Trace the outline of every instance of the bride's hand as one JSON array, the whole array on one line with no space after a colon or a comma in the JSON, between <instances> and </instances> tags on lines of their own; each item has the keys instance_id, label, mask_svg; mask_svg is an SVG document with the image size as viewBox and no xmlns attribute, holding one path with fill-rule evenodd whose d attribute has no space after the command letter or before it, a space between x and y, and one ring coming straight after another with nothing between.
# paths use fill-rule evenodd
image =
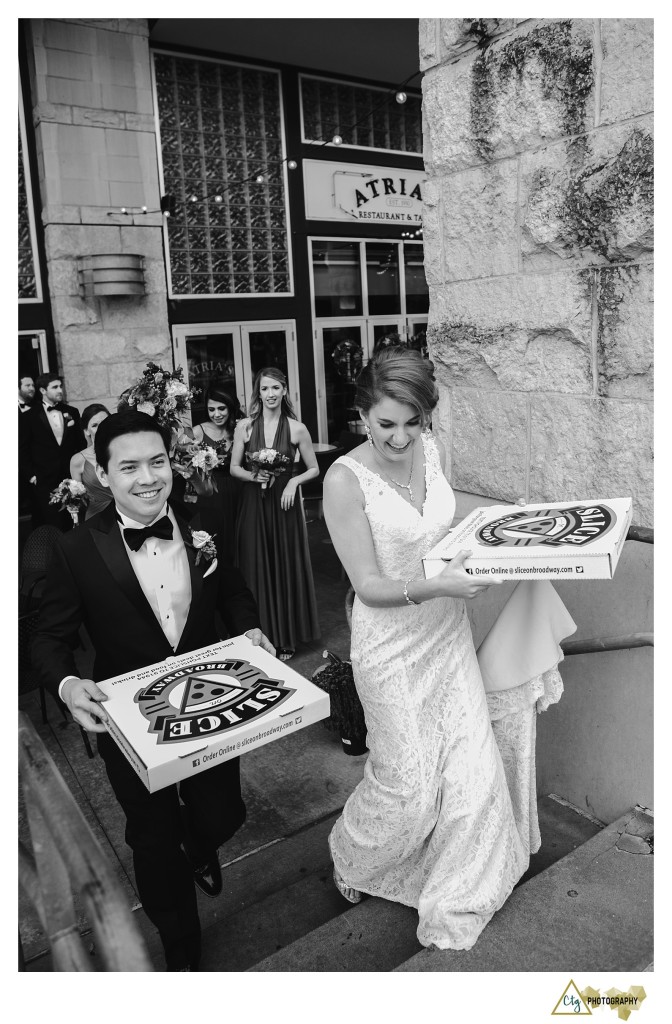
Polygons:
<instances>
[{"instance_id":1,"label":"bride's hand","mask_svg":"<svg viewBox=\"0 0 672 1024\"><path fill-rule=\"evenodd\" d=\"M485 579L469 574L464 567L464 562L473 553L468 550L461 550L449 563L438 576L434 577L440 596L446 596L469 599L475 598L490 586L499 585L502 581L498 579Z\"/></svg>"}]
</instances>

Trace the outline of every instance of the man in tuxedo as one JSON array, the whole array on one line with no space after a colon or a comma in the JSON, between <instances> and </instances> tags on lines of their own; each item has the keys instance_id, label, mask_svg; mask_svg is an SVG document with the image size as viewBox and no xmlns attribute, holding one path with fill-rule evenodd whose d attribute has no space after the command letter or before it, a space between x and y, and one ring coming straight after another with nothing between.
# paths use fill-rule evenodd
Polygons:
<instances>
[{"instance_id":1,"label":"man in tuxedo","mask_svg":"<svg viewBox=\"0 0 672 1024\"><path fill-rule=\"evenodd\" d=\"M19 469L23 477L33 488L33 528L43 523L52 524L65 531L73 525L67 512L60 512L57 507L49 504L49 494L65 478L70 477L70 460L75 453L87 446L80 423L80 415L77 409L64 403L62 378L57 374L43 374L36 380L37 395L29 412L22 416L19 439L20 451Z\"/></svg>"},{"instance_id":2,"label":"man in tuxedo","mask_svg":"<svg viewBox=\"0 0 672 1024\"><path fill-rule=\"evenodd\" d=\"M29 412L35 395L35 384L31 375L20 375L18 389L18 404L19 414Z\"/></svg>"},{"instance_id":3,"label":"man in tuxedo","mask_svg":"<svg viewBox=\"0 0 672 1024\"><path fill-rule=\"evenodd\" d=\"M20 446L26 421L24 415L30 411L35 394L35 384L32 376L19 374L18 393L18 412L19 416L18 431L19 444ZM18 492L19 496L19 515L31 514L32 489L26 477L19 466Z\"/></svg>"},{"instance_id":4,"label":"man in tuxedo","mask_svg":"<svg viewBox=\"0 0 672 1024\"><path fill-rule=\"evenodd\" d=\"M260 630L256 602L237 569L202 557L197 565L191 525L168 502L173 480L168 454L170 434L151 417L132 409L105 418L96 431L95 450L99 480L111 489L114 500L109 507L59 539L46 583L32 652L33 662L47 686L66 703L77 723L98 735L98 747L114 792L126 815L126 841L133 850L136 885L145 911L158 930L164 945L168 970L197 970L200 953L200 931L194 882L209 895L218 895L223 884L216 849L242 826L246 813L240 790L239 758L225 762L173 785L151 795L105 729L104 693L95 682L219 641L214 612L219 611L229 636L244 633L274 655L275 650ZM96 652L92 679L79 679L73 653L81 624L85 626Z\"/></svg>"}]
</instances>

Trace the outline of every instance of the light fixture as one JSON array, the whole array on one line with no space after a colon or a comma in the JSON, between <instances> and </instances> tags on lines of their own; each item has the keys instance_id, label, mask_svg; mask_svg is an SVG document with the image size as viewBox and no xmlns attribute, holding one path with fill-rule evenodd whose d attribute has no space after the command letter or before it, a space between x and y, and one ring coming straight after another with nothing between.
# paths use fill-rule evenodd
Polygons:
<instances>
[{"instance_id":1,"label":"light fixture","mask_svg":"<svg viewBox=\"0 0 672 1024\"><path fill-rule=\"evenodd\" d=\"M337 135L334 135L332 139L332 143L337 146L341 145L343 141L342 137L340 135L336 134Z\"/></svg>"},{"instance_id":2,"label":"light fixture","mask_svg":"<svg viewBox=\"0 0 672 1024\"><path fill-rule=\"evenodd\" d=\"M144 258L141 254L114 253L112 254L93 254L77 257L77 267L80 296L84 298L96 298L112 296L142 296L146 294L144 272Z\"/></svg>"},{"instance_id":3,"label":"light fixture","mask_svg":"<svg viewBox=\"0 0 672 1024\"><path fill-rule=\"evenodd\" d=\"M199 202L198 201L198 197L194 194L193 193L190 197L190 201L193 203Z\"/></svg>"},{"instance_id":4,"label":"light fixture","mask_svg":"<svg viewBox=\"0 0 672 1024\"><path fill-rule=\"evenodd\" d=\"M295 170L297 167L297 162L293 160L289 160L287 165L290 170Z\"/></svg>"},{"instance_id":5,"label":"light fixture","mask_svg":"<svg viewBox=\"0 0 672 1024\"><path fill-rule=\"evenodd\" d=\"M223 199L223 195L218 194L214 196L214 202L217 203L222 203Z\"/></svg>"},{"instance_id":6,"label":"light fixture","mask_svg":"<svg viewBox=\"0 0 672 1024\"><path fill-rule=\"evenodd\" d=\"M265 182L265 176L262 174L258 174L255 179L255 180L257 184L261 184Z\"/></svg>"},{"instance_id":7,"label":"light fixture","mask_svg":"<svg viewBox=\"0 0 672 1024\"><path fill-rule=\"evenodd\" d=\"M399 104L404 104L407 100L407 94L403 91L398 91L395 96L396 102Z\"/></svg>"},{"instance_id":8,"label":"light fixture","mask_svg":"<svg viewBox=\"0 0 672 1024\"><path fill-rule=\"evenodd\" d=\"M165 217L169 217L175 214L176 204L176 200L174 194L166 194L161 197L160 204L160 208Z\"/></svg>"}]
</instances>

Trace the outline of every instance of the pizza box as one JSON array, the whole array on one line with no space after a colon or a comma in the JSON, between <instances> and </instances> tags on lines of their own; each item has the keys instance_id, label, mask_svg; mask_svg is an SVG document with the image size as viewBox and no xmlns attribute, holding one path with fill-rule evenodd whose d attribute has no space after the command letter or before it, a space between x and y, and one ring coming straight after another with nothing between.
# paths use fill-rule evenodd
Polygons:
<instances>
[{"instance_id":1,"label":"pizza box","mask_svg":"<svg viewBox=\"0 0 672 1024\"><path fill-rule=\"evenodd\" d=\"M98 683L109 698L104 704L108 716L107 729L150 792L156 791L330 716L329 695L242 635Z\"/></svg>"},{"instance_id":2,"label":"pizza box","mask_svg":"<svg viewBox=\"0 0 672 1024\"><path fill-rule=\"evenodd\" d=\"M550 579L561 580L612 579L632 520L632 498L617 498L564 502L551 502L523 505L496 505L476 508L423 557L424 576L429 579L441 572L449 561L465 548L473 553L464 562L467 571L484 579L517 580Z\"/></svg>"}]
</instances>

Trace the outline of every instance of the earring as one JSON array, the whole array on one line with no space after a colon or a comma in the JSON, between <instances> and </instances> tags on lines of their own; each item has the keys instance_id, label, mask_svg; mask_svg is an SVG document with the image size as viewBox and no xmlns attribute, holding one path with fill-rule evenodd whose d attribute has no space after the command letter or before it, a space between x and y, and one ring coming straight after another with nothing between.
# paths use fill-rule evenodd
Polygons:
<instances>
[{"instance_id":1,"label":"earring","mask_svg":"<svg viewBox=\"0 0 672 1024\"><path fill-rule=\"evenodd\" d=\"M373 447L373 443L371 430L369 424L365 422L365 428L369 445Z\"/></svg>"}]
</instances>

